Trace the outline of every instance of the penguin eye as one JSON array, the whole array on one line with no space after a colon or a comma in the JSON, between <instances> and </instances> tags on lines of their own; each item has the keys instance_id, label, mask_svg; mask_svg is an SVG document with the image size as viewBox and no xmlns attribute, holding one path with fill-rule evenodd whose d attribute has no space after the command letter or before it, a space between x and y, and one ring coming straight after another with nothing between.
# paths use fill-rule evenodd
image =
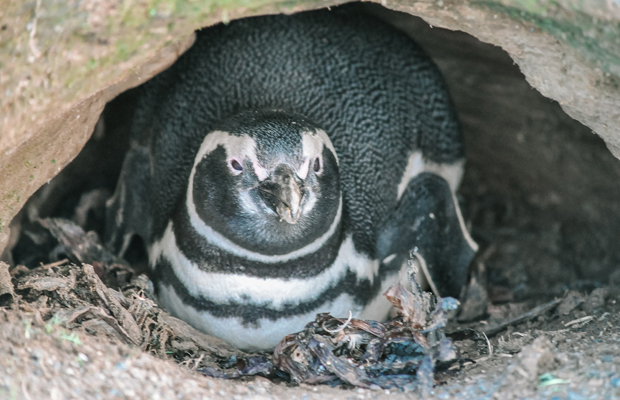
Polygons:
<instances>
[{"instance_id":1,"label":"penguin eye","mask_svg":"<svg viewBox=\"0 0 620 400\"><path fill-rule=\"evenodd\" d=\"M319 158L317 157L315 160L313 168L316 173L318 173L321 169L321 162Z\"/></svg>"},{"instance_id":2,"label":"penguin eye","mask_svg":"<svg viewBox=\"0 0 620 400\"><path fill-rule=\"evenodd\" d=\"M243 167L239 161L235 159L233 159L230 161L230 165L233 170L238 171L243 171Z\"/></svg>"}]
</instances>

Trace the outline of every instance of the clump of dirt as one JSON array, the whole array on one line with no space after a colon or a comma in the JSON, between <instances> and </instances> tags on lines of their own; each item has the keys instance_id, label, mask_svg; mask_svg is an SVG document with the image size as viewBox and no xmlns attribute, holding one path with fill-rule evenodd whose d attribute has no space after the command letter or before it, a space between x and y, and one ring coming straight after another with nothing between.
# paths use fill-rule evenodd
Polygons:
<instances>
[{"instance_id":1,"label":"clump of dirt","mask_svg":"<svg viewBox=\"0 0 620 400\"><path fill-rule=\"evenodd\" d=\"M202 333L160 309L149 294L149 280L143 275L136 275L122 265L104 263L75 265L64 260L30 269L19 266L8 272L8 264L0 263L0 288L15 286L13 291L7 289L7 303L14 313L25 313L32 316L34 326L43 327L47 333L63 331L62 338L80 344L80 337L91 336L104 339L114 344L128 345L163 359L174 357L177 362L194 365L213 366L241 353L220 340ZM105 285L104 281L117 285L116 289Z\"/></svg>"},{"instance_id":2,"label":"clump of dirt","mask_svg":"<svg viewBox=\"0 0 620 400\"><path fill-rule=\"evenodd\" d=\"M575 292L569 292L551 306L526 322L510 324L493 336L482 335L492 326L519 319L523 312L531 307L531 302L490 305L488 318L476 323L454 325L457 334L465 339L454 341L463 358L476 360L465 364L453 380L447 382L447 387L464 381L467 385L461 386L468 399L480 396L505 399L528 398L544 398L563 399L616 398L620 393L620 336L618 329L620 322L620 287L597 288L588 295L579 293L584 302L574 302Z\"/></svg>"}]
</instances>

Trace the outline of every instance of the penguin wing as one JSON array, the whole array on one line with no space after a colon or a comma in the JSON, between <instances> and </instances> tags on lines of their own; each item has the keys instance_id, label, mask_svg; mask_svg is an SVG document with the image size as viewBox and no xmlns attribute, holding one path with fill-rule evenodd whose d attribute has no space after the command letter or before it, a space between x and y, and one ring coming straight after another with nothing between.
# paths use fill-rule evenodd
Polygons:
<instances>
[{"instance_id":1,"label":"penguin wing","mask_svg":"<svg viewBox=\"0 0 620 400\"><path fill-rule=\"evenodd\" d=\"M152 217L150 202L150 154L148 148L144 146L134 146L126 155L120 177L114 194L108 201L106 205L106 227L104 240L107 248L117 255L123 257L134 235L140 236L144 243L149 243L151 235Z\"/></svg>"},{"instance_id":2,"label":"penguin wing","mask_svg":"<svg viewBox=\"0 0 620 400\"><path fill-rule=\"evenodd\" d=\"M478 246L471 238L465 227L456 198L446 180L436 173L424 172L411 179L400 200L397 208L382 228L378 237L377 252L379 259L396 259L399 264L407 259L416 261L436 295L458 297L466 281L469 265L477 250Z\"/></svg>"}]
</instances>

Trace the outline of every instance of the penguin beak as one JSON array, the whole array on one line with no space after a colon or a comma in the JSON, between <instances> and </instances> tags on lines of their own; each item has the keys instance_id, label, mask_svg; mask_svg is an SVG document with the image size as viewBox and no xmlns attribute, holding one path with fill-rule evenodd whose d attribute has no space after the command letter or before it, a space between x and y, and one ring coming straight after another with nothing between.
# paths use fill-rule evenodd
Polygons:
<instances>
[{"instance_id":1,"label":"penguin beak","mask_svg":"<svg viewBox=\"0 0 620 400\"><path fill-rule=\"evenodd\" d=\"M300 183L293 170L287 164L280 164L274 171L269 178L264 181L259 185L258 190L266 204L270 206L280 217L283 220L290 224L296 224L300 216L300 205L302 198Z\"/></svg>"}]
</instances>

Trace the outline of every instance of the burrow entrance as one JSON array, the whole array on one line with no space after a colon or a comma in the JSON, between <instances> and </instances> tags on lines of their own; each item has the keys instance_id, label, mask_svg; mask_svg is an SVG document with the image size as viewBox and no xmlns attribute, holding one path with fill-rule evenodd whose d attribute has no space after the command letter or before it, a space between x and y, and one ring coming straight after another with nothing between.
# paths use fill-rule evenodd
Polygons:
<instances>
[{"instance_id":1,"label":"burrow entrance","mask_svg":"<svg viewBox=\"0 0 620 400\"><path fill-rule=\"evenodd\" d=\"M588 293L597 288L617 284L620 279L620 253L616 244L620 233L620 190L617 185L620 177L620 163L607 149L603 141L588 128L566 115L557 103L544 97L530 86L516 64L501 48L481 42L468 34L432 27L419 18L391 11L376 5L364 5L366 11L377 15L408 34L424 48L442 71L455 103L466 141L467 161L465 177L459 193L465 219L473 236L482 246L478 263L473 270L488 295L484 306L465 319L476 322L490 318L489 310L504 305L534 303L563 295L569 288ZM11 264L32 267L57 261L66 255L39 244L40 235L31 228L38 218L59 217L71 219L85 230L102 235L104 202L112 195L128 144L128 128L134 100L134 90L122 94L107 105L89 142L73 162L32 197L19 215L13 234L20 233L11 251ZM142 242L134 241L128 254L128 260L138 272L143 270L145 255Z\"/></svg>"},{"instance_id":2,"label":"burrow entrance","mask_svg":"<svg viewBox=\"0 0 620 400\"><path fill-rule=\"evenodd\" d=\"M460 191L465 218L474 236L487 249L486 262L491 291L512 292L511 298L517 299L539 294L557 295L567 288L593 288L607 283L611 275L620 268L620 252L616 246L620 234L620 190L616 184L620 177L620 162L609 153L602 140L589 129L565 114L557 103L542 96L528 84L518 67L501 48L481 42L468 34L432 27L419 18L385 9L377 5L366 5L365 9L392 24L420 43L442 71L456 106L466 142L467 159L466 172ZM58 176L34 195L20 216L23 221L36 218L59 217L73 219L86 229L102 233L102 206L114 190L128 141L128 124L131 119L134 93L132 89L107 104L89 142L75 160ZM46 255L30 254L29 243L22 241L13 250L14 262L46 262ZM135 248L132 260L139 259L139 242ZM84 205L90 205L86 215Z\"/></svg>"}]
</instances>

